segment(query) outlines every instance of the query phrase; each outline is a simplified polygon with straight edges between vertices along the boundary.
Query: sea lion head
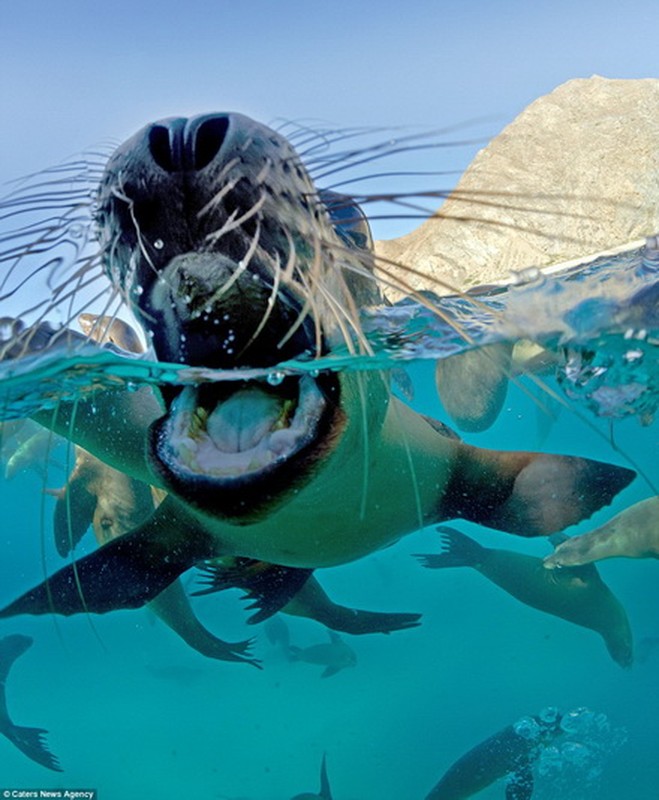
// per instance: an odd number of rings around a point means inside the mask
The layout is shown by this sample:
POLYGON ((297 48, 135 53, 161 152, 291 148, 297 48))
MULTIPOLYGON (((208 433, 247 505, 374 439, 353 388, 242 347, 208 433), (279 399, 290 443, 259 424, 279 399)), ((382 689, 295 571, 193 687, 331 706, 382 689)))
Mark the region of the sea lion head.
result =
POLYGON ((369 227, 359 209, 340 195, 317 189, 291 144, 276 132, 239 114, 214 114, 188 118, 170 118, 146 126, 116 150, 107 165, 100 185, 96 216, 105 269, 117 289, 122 292, 146 332, 160 361, 236 372, 233 380, 161 388, 167 413, 150 428, 149 460, 167 489, 213 515, 244 519, 282 501, 309 479, 320 462, 332 452, 346 425, 342 380, 331 371, 284 376, 275 369, 282 361, 310 362, 340 347, 360 348, 359 308, 380 301, 372 274, 369 227), (247 379, 240 374, 246 368, 274 371, 267 378, 247 379))

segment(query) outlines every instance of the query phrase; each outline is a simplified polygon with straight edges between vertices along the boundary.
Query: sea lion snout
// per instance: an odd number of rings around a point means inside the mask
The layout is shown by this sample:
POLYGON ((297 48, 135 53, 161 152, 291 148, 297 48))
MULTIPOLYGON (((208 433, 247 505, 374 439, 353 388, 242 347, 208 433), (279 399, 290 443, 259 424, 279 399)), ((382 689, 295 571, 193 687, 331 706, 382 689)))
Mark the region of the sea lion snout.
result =
POLYGON ((148 140, 149 150, 156 164, 169 173, 197 171, 206 168, 219 154, 228 131, 230 114, 207 114, 188 118, 176 118, 166 119, 148 126, 148 140))

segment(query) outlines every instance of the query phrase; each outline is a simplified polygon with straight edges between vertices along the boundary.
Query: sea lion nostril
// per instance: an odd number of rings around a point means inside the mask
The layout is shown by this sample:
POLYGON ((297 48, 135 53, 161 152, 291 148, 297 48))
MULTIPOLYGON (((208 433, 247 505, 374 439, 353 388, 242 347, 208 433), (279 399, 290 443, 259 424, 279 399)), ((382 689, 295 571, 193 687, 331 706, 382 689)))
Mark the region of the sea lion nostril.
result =
POLYGON ((148 135, 148 143, 150 152, 156 164, 169 173, 180 171, 186 168, 185 161, 184 136, 185 125, 188 120, 184 118, 169 119, 162 123, 157 123, 151 126, 148 135))
POLYGON ((225 139, 229 125, 229 121, 227 115, 211 115, 189 119, 179 118, 154 124, 148 132, 148 144, 151 155, 158 166, 170 173, 196 171, 203 169, 209 165, 218 154, 225 139))
POLYGON ((170 148, 169 131, 165 126, 159 125, 154 125, 149 133, 149 148, 156 163, 162 168, 168 172, 173 172, 175 169, 172 158, 172 153, 170 148))
POLYGON ((188 146, 193 151, 191 160, 195 170, 200 170, 207 166, 220 151, 228 129, 228 118, 224 116, 214 116, 203 121, 190 138, 188 146))

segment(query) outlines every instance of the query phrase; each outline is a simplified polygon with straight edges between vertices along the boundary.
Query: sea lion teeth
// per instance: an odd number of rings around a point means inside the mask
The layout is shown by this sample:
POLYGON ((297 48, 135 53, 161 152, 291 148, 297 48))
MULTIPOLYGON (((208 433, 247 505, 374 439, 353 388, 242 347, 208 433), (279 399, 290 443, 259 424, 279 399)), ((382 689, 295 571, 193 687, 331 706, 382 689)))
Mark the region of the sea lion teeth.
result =
POLYGON ((208 389, 204 387, 203 402, 194 387, 186 387, 172 403, 170 414, 172 421, 169 448, 172 456, 182 468, 219 477, 234 477, 258 472, 293 453, 314 435, 326 403, 313 377, 304 376, 297 381, 297 399, 280 394, 266 384, 250 382, 225 397, 219 396, 213 409, 209 407, 213 399, 208 389))

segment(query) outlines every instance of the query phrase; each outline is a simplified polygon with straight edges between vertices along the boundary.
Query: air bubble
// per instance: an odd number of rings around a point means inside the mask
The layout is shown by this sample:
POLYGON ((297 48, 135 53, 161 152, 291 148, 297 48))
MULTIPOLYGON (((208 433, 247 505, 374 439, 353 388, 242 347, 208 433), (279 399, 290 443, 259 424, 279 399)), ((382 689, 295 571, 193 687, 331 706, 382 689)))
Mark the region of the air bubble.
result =
POLYGON ((557 708, 553 706, 549 706, 542 709, 538 716, 541 721, 546 724, 552 724, 556 722, 558 718, 559 712, 557 708))
POLYGON ((268 384, 272 386, 276 386, 280 385, 283 381, 285 377, 285 373, 281 371, 276 371, 268 374, 266 379, 268 384))
POLYGON ((156 239, 153 243, 153 247, 157 250, 162 250, 164 247, 164 241, 161 239, 156 239))
POLYGON ((531 717, 523 717, 516 722, 513 726, 515 733, 522 738, 526 740, 531 740, 539 737, 541 730, 537 722, 531 717))

